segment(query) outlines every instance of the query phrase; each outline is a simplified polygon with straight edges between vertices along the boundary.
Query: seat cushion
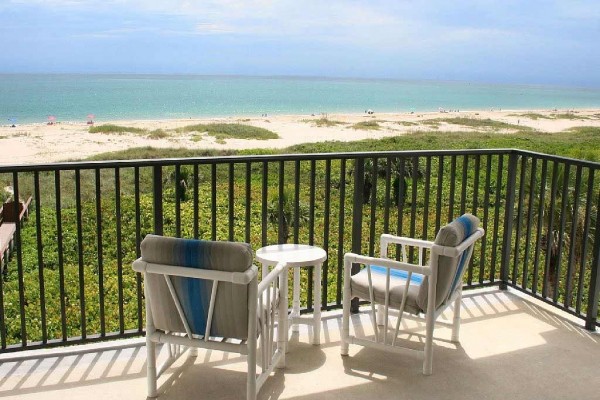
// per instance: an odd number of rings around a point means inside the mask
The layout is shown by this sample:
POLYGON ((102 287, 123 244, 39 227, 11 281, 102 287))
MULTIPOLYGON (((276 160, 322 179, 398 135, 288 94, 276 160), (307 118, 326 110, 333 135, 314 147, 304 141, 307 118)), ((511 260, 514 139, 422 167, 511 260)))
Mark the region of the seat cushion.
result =
MULTIPOLYGON (((404 271, 392 269, 390 273, 390 290, 389 305, 393 308, 399 309, 401 305, 406 283, 408 277, 408 273, 404 271)), ((375 302, 381 304, 385 304, 386 280, 387 268, 379 266, 371 266, 371 279, 373 286, 373 291, 375 302)), ((351 276, 351 292, 353 297, 358 297, 365 300, 370 300, 368 269, 364 267, 359 273, 351 276)), ((419 274, 413 273, 410 281, 405 308, 405 312, 418 313, 419 309, 416 302, 420 287, 423 281, 423 276, 419 274)))
MULTIPOLYGON (((439 256, 438 263, 438 275, 436 293, 436 309, 446 302, 449 297, 462 282, 462 278, 466 267, 466 262, 470 249, 466 249, 462 254, 457 257, 439 256)), ((450 247, 455 247, 459 245, 477 230, 480 222, 478 218, 470 214, 464 214, 449 224, 441 228, 437 235, 434 243, 438 245, 450 247)), ((420 289, 417 299, 417 305, 424 313, 427 309, 428 293, 428 277, 425 277, 424 282, 420 289)))

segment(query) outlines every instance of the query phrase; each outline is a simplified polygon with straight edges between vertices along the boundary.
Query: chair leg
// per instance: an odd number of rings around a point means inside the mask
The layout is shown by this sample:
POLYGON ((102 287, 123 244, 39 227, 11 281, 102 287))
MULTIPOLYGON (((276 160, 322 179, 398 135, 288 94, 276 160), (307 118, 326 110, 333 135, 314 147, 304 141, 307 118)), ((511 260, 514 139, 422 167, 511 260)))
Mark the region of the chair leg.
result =
POLYGON ((146 338, 147 360, 147 379, 148 393, 148 397, 157 397, 157 380, 156 357, 156 344, 148 338, 146 338))
POLYGON ((432 375, 433 348, 433 334, 435 322, 434 315, 434 311, 429 311, 426 315, 426 338, 424 354, 423 373, 425 375, 432 375))
POLYGON ((257 395, 256 368, 256 340, 254 340, 254 344, 249 346, 249 352, 247 358, 247 400, 256 400, 257 395))
POLYGON ((451 341, 455 343, 459 343, 460 320, 461 305, 462 293, 462 289, 459 288, 460 292, 455 301, 454 306, 453 324, 452 331, 451 341))
POLYGON ((377 325, 380 326, 384 326, 385 324, 385 306, 381 304, 378 304, 377 306, 376 321, 377 325))
POLYGON ((351 297, 350 277, 349 268, 349 264, 345 259, 344 274, 344 279, 343 302, 343 317, 342 324, 341 341, 341 345, 340 354, 343 356, 347 356, 349 353, 349 321, 350 317, 351 297))

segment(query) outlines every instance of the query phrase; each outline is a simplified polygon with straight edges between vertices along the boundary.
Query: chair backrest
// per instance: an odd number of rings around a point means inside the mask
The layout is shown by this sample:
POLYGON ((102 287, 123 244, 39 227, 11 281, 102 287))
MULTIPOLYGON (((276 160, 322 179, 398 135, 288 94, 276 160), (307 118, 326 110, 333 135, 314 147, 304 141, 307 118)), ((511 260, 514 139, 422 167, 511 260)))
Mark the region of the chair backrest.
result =
MULTIPOLYGON (((244 272, 253 265, 253 251, 248 243, 209 241, 172 238, 153 235, 148 235, 141 243, 141 259, 149 263, 228 272, 244 272)), ((210 327, 210 335, 229 338, 247 339, 248 331, 248 285, 219 282, 216 294, 212 321, 210 327)), ((169 276, 192 333, 200 335, 205 334, 213 281, 186 277, 169 276)), ((186 333, 185 328, 165 279, 165 275, 148 273, 145 281, 150 293, 150 305, 155 328, 164 331, 186 333)))
MULTIPOLYGON (((473 246, 470 246, 456 257, 452 257, 432 254, 432 257, 439 257, 437 267, 438 272, 436 290, 436 309, 446 302, 459 287, 462 283, 462 279, 471 255, 473 246)), ((459 245, 477 231, 480 222, 478 218, 470 214, 464 214, 439 230, 434 243, 441 246, 451 247, 455 247, 459 245)), ((427 310, 428 284, 428 276, 420 287, 417 299, 417 304, 423 311, 427 310)))

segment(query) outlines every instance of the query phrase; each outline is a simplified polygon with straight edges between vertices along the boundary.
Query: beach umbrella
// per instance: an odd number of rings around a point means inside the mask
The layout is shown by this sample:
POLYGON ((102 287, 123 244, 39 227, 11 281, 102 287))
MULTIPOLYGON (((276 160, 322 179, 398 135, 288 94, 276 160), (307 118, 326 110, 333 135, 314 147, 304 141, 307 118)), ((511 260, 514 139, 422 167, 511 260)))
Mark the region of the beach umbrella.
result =
POLYGON ((54 123, 56 121, 56 117, 52 115, 50 115, 49 117, 48 115, 48 120, 50 123, 54 123))
POLYGON ((95 116, 94 114, 88 114, 87 117, 87 119, 91 121, 92 120, 96 117, 95 116))
POLYGON ((8 120, 10 123, 11 124, 14 126, 17 122, 17 118, 15 117, 9 117, 8 120))

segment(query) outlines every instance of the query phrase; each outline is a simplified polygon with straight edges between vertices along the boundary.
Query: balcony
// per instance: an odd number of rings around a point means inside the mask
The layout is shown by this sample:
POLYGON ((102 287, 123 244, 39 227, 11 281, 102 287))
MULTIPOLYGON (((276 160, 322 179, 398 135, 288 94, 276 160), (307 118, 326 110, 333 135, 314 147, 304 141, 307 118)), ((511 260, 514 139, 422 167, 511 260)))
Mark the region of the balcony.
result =
MULTIPOLYGON (((286 371, 269 380, 260 395, 264 398, 403 398, 461 397, 486 398, 568 398, 597 395, 595 369, 599 353, 597 329, 600 282, 600 164, 512 149, 484 150, 317 154, 71 163, 0 167, 0 181, 14 187, 14 198, 32 198, 28 221, 15 225, 14 246, 4 259, 0 293, 0 350, 2 359, 0 396, 26 398, 62 396, 99 398, 145 396, 144 350, 140 338, 144 328, 142 279, 131 270, 130 264, 139 254, 139 242, 148 233, 216 240, 248 241, 255 249, 268 244, 290 242, 314 244, 325 248, 329 258, 323 269, 322 308, 325 312, 321 347, 308 345, 307 332, 293 338, 286 371), (466 289, 460 347, 441 339, 435 343, 433 377, 420 376, 419 360, 413 357, 390 357, 375 350, 352 347, 349 359, 339 357, 339 339, 343 254, 349 251, 372 255, 378 253, 378 237, 382 232, 432 239, 440 226, 466 211, 478 215, 487 234, 476 247, 464 281, 466 289)), ((174 367, 164 390, 164 398, 184 398, 209 381, 211 398, 238 398, 244 387, 243 359, 201 352, 196 362, 174 367), (206 361, 228 379, 226 386, 219 382, 206 361)), ((310 270, 303 277, 303 311, 313 311, 310 270)), ((419 342, 419 325, 409 339, 419 342)), ((352 318, 367 318, 362 312, 352 318)))
MULTIPOLYGON (((569 317, 512 290, 504 291, 492 288, 467 292, 464 299, 460 346, 449 343, 450 331, 439 330, 434 347, 434 375, 426 377, 421 374, 421 360, 415 356, 392 356, 377 350, 351 346, 349 358, 339 356, 339 329, 341 325, 341 313, 337 310, 324 313, 321 346, 309 345, 309 328, 301 327, 300 335, 292 335, 286 369, 269 378, 259 395, 259 399, 363 399, 367 398, 390 399, 472 398, 477 399, 549 399, 594 398, 598 395, 597 361, 600 356, 599 336, 580 327, 569 317)), ((43 398, 48 399, 80 398, 107 399, 146 399, 145 360, 144 342, 140 339, 127 339, 99 344, 83 345, 59 349, 47 349, 0 356, 1 397, 22 400, 43 398)), ((196 359, 183 357, 159 382, 160 399, 198 398, 198 392, 208 399, 237 399, 245 396, 245 358, 214 351, 201 351, 196 359)), ((353 327, 370 327, 368 316, 362 312, 353 316, 353 327)), ((410 339, 417 343, 421 339, 419 324, 408 322, 415 335, 410 339)))

